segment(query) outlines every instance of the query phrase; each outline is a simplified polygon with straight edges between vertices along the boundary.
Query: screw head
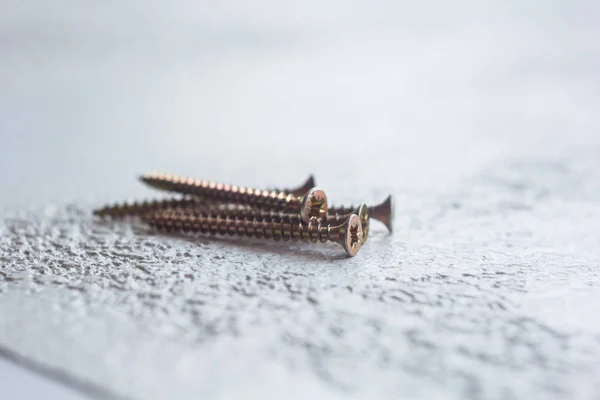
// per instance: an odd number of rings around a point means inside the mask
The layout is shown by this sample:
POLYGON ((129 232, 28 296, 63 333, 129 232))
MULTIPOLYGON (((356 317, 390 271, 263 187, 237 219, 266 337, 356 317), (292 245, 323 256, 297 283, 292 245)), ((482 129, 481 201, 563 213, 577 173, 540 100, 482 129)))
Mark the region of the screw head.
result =
POLYGON ((371 218, 376 219, 382 222, 386 226, 390 233, 393 231, 393 225, 394 213, 395 209, 392 195, 390 194, 382 203, 376 206, 370 208, 370 214, 371 218))
POLYGON ((302 196, 306 194, 310 189, 315 187, 316 185, 314 176, 311 174, 303 184, 297 188, 291 190, 289 193, 299 196, 302 196))
POLYGON ((306 182, 302 185, 302 188, 306 188, 307 190, 316 186, 314 175, 310 174, 306 182))
POLYGON ((345 230, 344 235, 344 239, 342 244, 348 255, 353 256, 357 254, 361 247, 363 240, 363 229, 361 221, 359 216, 353 213, 344 224, 345 230))
POLYGON ((369 232, 369 212, 368 208, 366 204, 364 204, 359 206, 357 210, 357 214, 359 217, 361 221, 363 234, 362 237, 361 245, 365 243, 367 240, 369 232))
POLYGON ((327 197, 324 191, 318 188, 311 188, 307 193, 302 200, 300 213, 301 217, 304 222, 308 222, 312 218, 316 218, 320 221, 325 219, 327 216, 328 205, 327 201, 327 197))

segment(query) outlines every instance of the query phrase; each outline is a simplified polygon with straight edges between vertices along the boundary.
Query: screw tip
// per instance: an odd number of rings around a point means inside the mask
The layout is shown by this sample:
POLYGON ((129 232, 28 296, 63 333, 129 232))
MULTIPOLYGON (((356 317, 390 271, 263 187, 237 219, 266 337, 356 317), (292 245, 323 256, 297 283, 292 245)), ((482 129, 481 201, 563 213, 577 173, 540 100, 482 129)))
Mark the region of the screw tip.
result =
POLYGON ((162 174, 154 173, 146 173, 138 177, 139 180, 148 186, 157 189, 171 191, 170 187, 166 184, 171 183, 165 180, 167 176, 162 174))

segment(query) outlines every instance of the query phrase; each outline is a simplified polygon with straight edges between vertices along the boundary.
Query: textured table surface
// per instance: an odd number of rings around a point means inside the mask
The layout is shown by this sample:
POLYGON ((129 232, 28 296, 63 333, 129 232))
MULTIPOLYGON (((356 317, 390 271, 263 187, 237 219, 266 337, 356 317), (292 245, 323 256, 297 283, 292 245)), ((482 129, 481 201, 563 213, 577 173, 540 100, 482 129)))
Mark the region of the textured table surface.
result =
POLYGON ((547 2, 512 2, 483 6, 476 2, 435 3, 430 8, 383 2, 341 2, 326 6, 311 1, 299 9, 280 1, 226 6, 110 2, 85 7, 64 1, 52 6, 8 0, 0 17, 2 56, 0 63, 0 354, 94 397, 139 399, 311 398, 517 399, 600 399, 600 61, 596 5, 583 1, 561 6, 547 2), (140 224, 94 220, 90 210, 106 202, 157 195, 134 180, 138 173, 161 170, 253 186, 292 186, 313 172, 333 203, 379 202, 392 192, 397 202, 394 235, 375 222, 370 239, 357 256, 348 260, 337 245, 315 246, 245 240, 163 237, 140 224))

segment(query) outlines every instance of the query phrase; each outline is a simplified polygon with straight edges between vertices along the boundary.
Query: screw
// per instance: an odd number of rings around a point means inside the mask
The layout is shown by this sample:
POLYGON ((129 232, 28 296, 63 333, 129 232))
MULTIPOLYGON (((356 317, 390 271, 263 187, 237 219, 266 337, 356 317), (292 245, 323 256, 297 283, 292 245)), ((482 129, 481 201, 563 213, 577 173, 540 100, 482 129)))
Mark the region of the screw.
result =
POLYGON ((216 214, 208 215, 196 215, 159 212, 145 217, 151 227, 167 232, 176 231, 199 233, 205 233, 235 236, 242 236, 289 241, 287 240, 317 243, 319 241, 323 243, 330 241, 337 243, 343 246, 349 256, 355 256, 361 247, 363 233, 361 221, 359 215, 353 214, 342 224, 334 225, 322 222, 316 218, 312 218, 306 223, 295 219, 277 218, 271 220, 267 218, 255 217, 251 218, 216 214))
MULTIPOLYGON (((161 178, 169 178, 173 180, 177 180, 177 177, 168 174, 154 173, 146 174, 140 177, 143 182, 152 187, 163 190, 172 191, 172 189, 165 187, 166 182, 161 178)), ((270 192, 274 191, 279 192, 283 192, 300 196, 304 195, 307 191, 316 186, 315 179, 311 173, 304 183, 299 186, 295 188, 286 188, 282 189, 278 188, 271 188, 265 189, 270 192)), ((187 181, 190 179, 183 178, 187 181)), ((182 179, 181 177, 178 179, 182 179)))
MULTIPOLYGON (((301 222, 301 216, 298 214, 293 214, 275 210, 260 210, 249 208, 240 208, 236 206, 219 205, 212 204, 202 208, 181 208, 175 207, 162 210, 162 214, 168 216, 176 215, 182 217, 193 217, 215 215, 251 219, 261 219, 265 221, 289 220, 295 222, 301 222)), ((361 221, 363 234, 362 236, 361 245, 365 243, 368 237, 369 223, 369 213, 367 205, 361 205, 352 212, 348 214, 333 214, 329 213, 326 220, 328 224, 340 223, 346 220, 353 214, 358 215, 361 221)))
POLYGON ((312 188, 302 197, 284 192, 254 189, 207 181, 161 174, 149 174, 139 178, 148 185, 161 189, 217 200, 222 202, 240 204, 263 209, 276 209, 291 212, 298 212, 301 216, 303 222, 307 222, 310 218, 315 217, 322 221, 327 215, 327 197, 323 190, 316 188, 312 188))
MULTIPOLYGON (((393 230, 394 204, 392 195, 389 195, 381 204, 374 206, 368 208, 369 217, 377 220, 383 223, 391 233, 393 230)), ((352 206, 346 207, 340 206, 342 207, 331 207, 328 209, 328 213, 334 215, 338 214, 343 218, 345 216, 355 212, 356 208, 352 206)))

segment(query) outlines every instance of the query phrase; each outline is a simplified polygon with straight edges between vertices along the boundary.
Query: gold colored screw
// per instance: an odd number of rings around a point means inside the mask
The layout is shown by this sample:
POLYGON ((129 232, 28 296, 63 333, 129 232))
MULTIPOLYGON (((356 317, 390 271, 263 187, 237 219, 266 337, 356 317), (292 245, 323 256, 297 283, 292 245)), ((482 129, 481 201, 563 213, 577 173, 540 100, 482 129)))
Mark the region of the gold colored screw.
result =
POLYGON ((272 191, 248 188, 204 180, 199 180, 162 174, 148 174, 139 178, 150 186, 164 190, 216 200, 226 203, 242 204, 261 209, 275 209, 300 214, 303 222, 308 222, 309 219, 314 217, 320 220, 327 219, 327 197, 323 190, 316 188, 312 188, 302 197, 280 191, 272 191))
POLYGON ((244 236, 277 240, 310 242, 314 243, 332 241, 343 246, 349 256, 355 256, 361 247, 363 233, 361 221, 359 215, 353 214, 342 224, 334 225, 322 222, 316 218, 312 218, 306 223, 296 219, 278 218, 271 219, 258 217, 244 217, 225 215, 195 215, 159 212, 145 217, 150 226, 168 232, 177 231, 199 233, 205 233, 235 236, 244 236))
MULTIPOLYGON (((252 219, 259 219, 270 222, 280 220, 287 220, 295 222, 301 222, 301 216, 298 214, 293 214, 275 210, 260 210, 249 208, 239 208, 239 206, 230 206, 225 208, 224 205, 213 205, 205 207, 197 207, 193 208, 181 207, 174 207, 161 210, 160 214, 164 216, 195 217, 214 215, 219 215, 229 217, 252 219)), ((330 224, 345 222, 352 214, 358 215, 361 221, 363 234, 362 236, 361 245, 365 243, 368 237, 369 223, 369 214, 367 205, 361 205, 351 213, 345 215, 328 213, 326 221, 330 224)))
MULTIPOLYGON (((279 192, 284 192, 289 194, 293 194, 297 196, 301 196, 305 194, 312 188, 316 186, 314 175, 310 174, 306 181, 299 186, 295 188, 271 188, 265 189, 270 192, 274 191, 279 192)), ((140 177, 140 180, 146 184, 152 187, 163 190, 172 191, 170 188, 164 188, 162 180, 153 179, 153 177, 166 177, 171 175, 166 174, 156 173, 152 173, 150 174, 146 174, 140 177)), ((172 177, 174 179, 178 177, 172 177)))

